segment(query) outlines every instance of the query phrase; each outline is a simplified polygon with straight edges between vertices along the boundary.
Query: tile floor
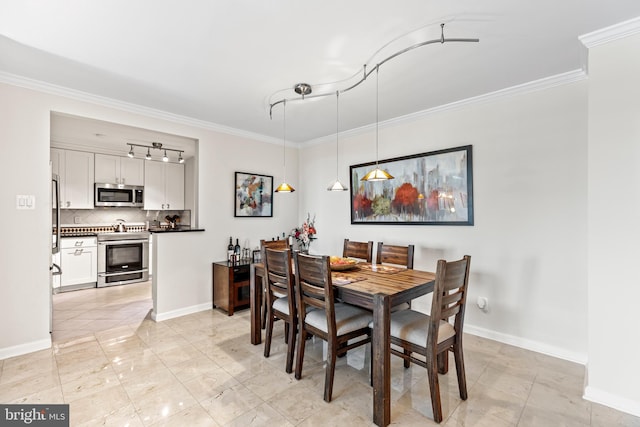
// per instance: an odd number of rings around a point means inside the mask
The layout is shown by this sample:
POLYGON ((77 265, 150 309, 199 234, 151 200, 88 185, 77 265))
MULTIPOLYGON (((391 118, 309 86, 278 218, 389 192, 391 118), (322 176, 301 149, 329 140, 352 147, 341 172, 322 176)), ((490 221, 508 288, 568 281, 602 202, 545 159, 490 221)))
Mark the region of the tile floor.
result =
MULTIPOLYGON (((322 400, 324 375, 322 342, 308 341, 302 380, 284 372, 284 346, 281 325, 277 325, 270 359, 262 356, 263 347, 251 345, 249 339, 249 313, 246 309, 231 317, 217 310, 211 310, 157 323, 149 320, 151 286, 147 283, 112 288, 87 290, 57 295, 54 301, 54 348, 0 361, 0 403, 69 403, 72 426, 337 426, 371 426, 372 392, 368 384, 368 349, 357 349, 338 361, 333 400, 329 405, 322 400)), ((640 419, 581 399, 584 371, 582 366, 470 335, 466 337, 465 353, 469 399, 463 402, 458 398, 454 364, 449 375, 440 376, 445 426, 640 426, 640 419)), ((416 366, 405 370, 400 359, 392 358, 392 425, 434 425, 425 370, 416 366)))

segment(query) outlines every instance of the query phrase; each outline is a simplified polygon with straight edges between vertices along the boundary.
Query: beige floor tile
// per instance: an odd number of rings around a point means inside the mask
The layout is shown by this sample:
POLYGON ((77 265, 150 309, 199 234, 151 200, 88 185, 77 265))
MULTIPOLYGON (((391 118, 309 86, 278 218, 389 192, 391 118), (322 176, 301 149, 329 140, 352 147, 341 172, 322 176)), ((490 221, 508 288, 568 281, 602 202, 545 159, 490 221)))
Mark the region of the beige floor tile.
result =
POLYGON ((220 367, 204 372, 200 375, 189 380, 183 382, 184 386, 189 390, 196 400, 200 402, 216 397, 220 392, 240 385, 239 381, 220 367))
POLYGON ((220 366, 212 360, 200 352, 197 356, 185 361, 171 365, 169 367, 179 381, 184 382, 221 370, 220 366))
POLYGON ((122 416, 135 418, 131 412, 133 410, 133 406, 124 388, 119 385, 101 390, 93 394, 85 396, 73 401, 67 401, 70 406, 70 417, 71 425, 101 425, 107 419, 120 419, 122 416))
POLYGON ((266 403, 264 403, 259 406, 246 412, 225 425, 225 427, 269 427, 273 426, 286 427, 293 427, 294 425, 289 422, 285 417, 266 403))
POLYGON ((306 387, 302 382, 298 382, 287 389, 274 395, 266 400, 268 404, 282 414, 292 423, 296 425, 303 421, 315 413, 322 411, 331 411, 335 408, 318 396, 317 391, 306 387))
POLYGON ((536 383, 534 383, 523 414, 523 422, 527 425, 534 425, 527 422, 531 419, 535 419, 539 417, 544 418, 570 419, 573 422, 568 425, 589 425, 591 416, 591 403, 585 400, 578 394, 568 393, 564 390, 536 383))
POLYGON ((143 394, 136 396, 131 396, 132 401, 137 411, 140 418, 145 425, 150 425, 160 421, 166 419, 198 404, 186 388, 176 381, 172 383, 156 387, 146 390, 143 394))
POLYGON ((199 427, 217 427, 220 425, 215 422, 209 413, 200 406, 199 405, 195 405, 169 417, 152 424, 153 427, 174 427, 178 426, 199 427))
POLYGON ((106 366, 105 368, 98 371, 87 373, 67 382, 61 382, 63 395, 66 401, 74 401, 86 396, 91 395, 120 384, 117 376, 111 367, 112 366, 106 366))
POLYGON ((596 427, 607 427, 611 426, 622 427, 640 427, 640 417, 638 417, 620 412, 613 409, 596 403, 591 403, 592 409, 591 426, 596 427))
POLYGON ((263 400, 241 384, 239 385, 219 390, 215 396, 200 403, 218 424, 225 425, 238 417, 262 404, 263 400))

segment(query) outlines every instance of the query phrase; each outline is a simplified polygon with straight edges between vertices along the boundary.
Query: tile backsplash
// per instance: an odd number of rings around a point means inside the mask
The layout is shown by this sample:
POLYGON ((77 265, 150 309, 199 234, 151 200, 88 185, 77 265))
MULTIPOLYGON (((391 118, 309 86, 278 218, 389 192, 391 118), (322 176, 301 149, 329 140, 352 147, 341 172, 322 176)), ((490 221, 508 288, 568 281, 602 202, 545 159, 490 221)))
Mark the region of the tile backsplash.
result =
POLYGON ((140 224, 144 224, 148 221, 151 227, 156 220, 156 224, 166 224, 165 216, 180 215, 180 225, 191 225, 190 210, 176 211, 149 211, 136 208, 126 208, 98 207, 93 209, 60 209, 61 226, 97 225, 103 225, 116 224, 119 219, 123 220, 127 223, 140 224))

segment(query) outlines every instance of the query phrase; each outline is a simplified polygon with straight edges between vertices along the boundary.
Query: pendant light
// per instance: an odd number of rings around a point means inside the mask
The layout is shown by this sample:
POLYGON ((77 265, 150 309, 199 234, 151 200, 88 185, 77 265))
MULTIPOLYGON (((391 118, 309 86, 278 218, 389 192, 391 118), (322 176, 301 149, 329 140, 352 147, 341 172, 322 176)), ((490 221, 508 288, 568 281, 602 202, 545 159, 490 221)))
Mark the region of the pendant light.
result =
POLYGON ((379 168, 378 158, 379 120, 378 110, 379 110, 378 102, 379 94, 379 63, 376 66, 376 163, 375 168, 367 173, 360 181, 373 181, 371 182, 393 179, 394 177, 387 172, 379 168))
POLYGON ((163 163, 164 162, 168 162, 169 159, 167 155, 167 151, 165 150, 164 149, 164 154, 162 158, 163 163))
POLYGON ((148 148, 148 151, 146 155, 145 154, 145 159, 147 160, 151 160, 152 157, 150 153, 150 148, 148 148))
POLYGON ((343 185, 339 180, 338 176, 339 176, 338 172, 339 168, 339 134, 339 91, 336 91, 336 179, 334 183, 327 188, 328 191, 345 191, 349 189, 343 185))
POLYGON ((295 191, 295 189, 289 185, 286 181, 286 99, 283 103, 283 181, 275 190, 275 192, 290 193, 295 191))

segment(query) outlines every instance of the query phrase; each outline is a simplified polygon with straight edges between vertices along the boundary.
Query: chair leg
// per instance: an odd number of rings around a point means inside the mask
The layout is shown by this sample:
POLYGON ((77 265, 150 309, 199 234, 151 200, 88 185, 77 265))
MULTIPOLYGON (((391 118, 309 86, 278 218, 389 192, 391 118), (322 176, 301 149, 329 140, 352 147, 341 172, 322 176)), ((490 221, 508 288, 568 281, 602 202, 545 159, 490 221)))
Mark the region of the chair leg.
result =
POLYGON ((274 321, 273 316, 270 309, 267 317, 266 330, 265 338, 264 357, 269 357, 272 338, 273 325, 274 321))
POLYGON ((285 371, 288 373, 291 373, 293 369, 293 365, 294 353, 296 337, 296 327, 295 323, 292 325, 286 323, 288 331, 287 354, 285 371))
POLYGON ((404 353, 407 357, 407 358, 402 360, 404 360, 404 368, 409 368, 411 363, 410 359, 409 361, 409 357, 410 357, 412 352, 406 349, 404 349, 404 353))
POLYGON ((437 360, 438 362, 438 372, 441 374, 446 374, 448 371, 449 365, 448 354, 448 350, 438 354, 437 360))
POLYGON ((287 345, 289 341, 290 325, 288 322, 286 322, 284 327, 285 331, 285 343, 287 343, 287 345))
POLYGON ((298 341, 298 345, 296 361, 295 372, 295 378, 299 380, 301 377, 304 355, 306 343, 306 337, 307 333, 303 326, 300 326, 300 336, 298 341))
POLYGON ((432 406, 434 419, 435 422, 440 423, 442 420, 442 413, 440 393, 438 376, 437 363, 436 361, 428 361, 429 364, 427 368, 432 406))
POLYGON ((334 343, 329 342, 328 345, 327 364, 325 373, 325 377, 324 400, 327 402, 331 402, 336 360, 336 349, 334 343))
POLYGON ((467 393, 466 378, 462 348, 462 344, 459 343, 454 345, 453 349, 455 360, 458 382, 460 396, 462 400, 467 400, 467 393))

